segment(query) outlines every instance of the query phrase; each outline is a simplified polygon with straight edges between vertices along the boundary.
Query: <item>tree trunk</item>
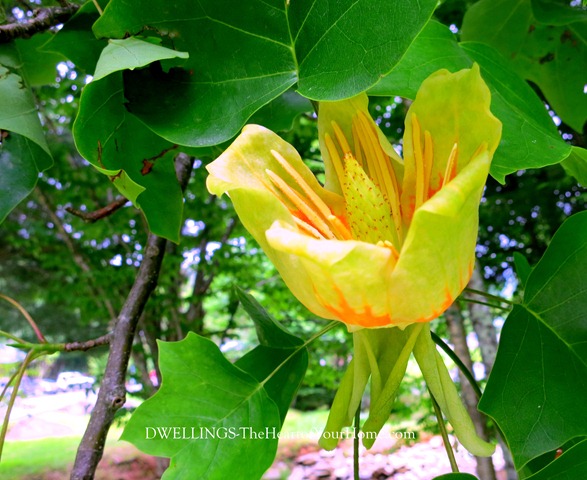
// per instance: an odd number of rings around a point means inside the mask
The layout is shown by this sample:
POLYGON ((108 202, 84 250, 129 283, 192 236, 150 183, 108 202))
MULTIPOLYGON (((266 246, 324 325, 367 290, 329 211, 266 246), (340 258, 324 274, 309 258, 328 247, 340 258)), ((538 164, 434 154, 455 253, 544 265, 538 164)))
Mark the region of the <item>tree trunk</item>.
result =
MULTIPOLYGON (((493 315, 487 306, 473 303, 468 303, 468 309, 472 325, 478 339, 482 359, 487 377, 489 376, 495 361, 498 346, 497 331, 493 323, 493 315)), ((505 468, 507 480, 517 480, 518 476, 508 447, 502 438, 499 438, 499 443, 502 449, 505 463, 505 468)), ((468 286, 474 290, 485 291, 485 287, 481 271, 481 267, 478 261, 468 286)), ((470 293, 469 297, 476 300, 485 301, 484 297, 470 293)))
MULTIPOLYGON (((473 372, 473 364, 468 347, 466 339, 467 333, 465 328, 462 314, 460 309, 456 303, 445 312, 445 316, 454 350, 457 355, 469 370, 473 372)), ((467 410, 475 426, 477 434, 483 439, 489 441, 489 436, 485 419, 477 409, 478 399, 476 393, 469 383, 459 371, 459 376, 463 400, 467 410)), ((477 465, 477 476, 482 480, 496 480, 496 476, 491 457, 476 457, 477 465)))

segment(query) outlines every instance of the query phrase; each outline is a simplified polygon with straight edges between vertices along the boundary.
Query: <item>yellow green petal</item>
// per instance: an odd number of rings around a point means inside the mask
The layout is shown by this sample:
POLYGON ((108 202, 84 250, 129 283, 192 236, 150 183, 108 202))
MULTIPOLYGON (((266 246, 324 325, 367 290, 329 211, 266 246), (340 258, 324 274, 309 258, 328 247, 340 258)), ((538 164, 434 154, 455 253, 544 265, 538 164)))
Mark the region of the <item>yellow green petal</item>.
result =
POLYGON ((445 415, 451 424, 458 439, 467 450, 474 455, 484 457, 491 456, 495 450, 495 446, 478 437, 474 425, 459 396, 456 388, 439 353, 438 353, 430 335, 429 325, 426 325, 418 337, 414 350, 414 355, 419 365, 427 385, 445 415))
POLYGON ((396 266, 389 280, 389 289, 394 323, 399 325, 432 320, 444 312, 461 292, 468 282, 474 266, 476 241, 478 228, 478 207, 490 164, 488 153, 484 152, 471 162, 459 175, 419 209, 414 216, 396 266))
POLYGON ((479 148, 485 145, 490 159, 499 143, 501 134, 501 123, 490 111, 490 93, 480 74, 478 64, 470 68, 452 74, 446 70, 439 70, 427 78, 422 84, 406 117, 403 150, 405 165, 405 173, 402 190, 402 211, 405 223, 409 223, 415 209, 423 203, 421 196, 429 198, 442 187, 444 179, 448 176, 447 181, 460 171, 472 160, 479 148), (452 153, 454 160, 454 168, 446 168, 452 153))
MULTIPOLYGON (((393 251, 386 247, 353 240, 342 241, 334 240, 317 240, 297 232, 291 225, 277 221, 267 232, 267 239, 271 249, 299 259, 310 282, 315 297, 329 313, 325 318, 337 319, 347 324, 362 327, 373 327, 386 326, 390 324, 389 312, 388 281, 395 264, 395 257, 393 251)), ((288 282, 288 275, 294 276, 296 272, 284 272, 280 271, 294 294, 305 303, 296 292, 300 288, 296 282, 288 282)))

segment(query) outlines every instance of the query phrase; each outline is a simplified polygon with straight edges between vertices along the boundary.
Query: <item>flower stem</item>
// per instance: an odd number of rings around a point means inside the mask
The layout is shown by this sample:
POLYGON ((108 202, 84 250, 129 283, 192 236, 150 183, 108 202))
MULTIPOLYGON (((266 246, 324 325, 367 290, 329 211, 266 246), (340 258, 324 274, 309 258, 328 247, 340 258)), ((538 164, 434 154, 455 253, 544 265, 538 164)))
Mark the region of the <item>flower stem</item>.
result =
POLYGON ((455 363, 459 369, 467 379, 471 385, 476 394, 478 399, 482 396, 481 390, 475 379, 473 374, 462 361, 458 356, 438 335, 431 331, 431 335, 432 339, 451 359, 455 363))
POLYGON ((458 465, 457 465, 453 450, 449 440, 448 435, 442 414, 440 408, 431 391, 429 389, 429 392, 432 402, 435 414, 437 418, 439 427, 445 448, 451 467, 451 471, 454 473, 459 473, 458 465))
POLYGON ((508 300, 507 300, 502 297, 495 295, 493 295, 483 291, 474 289, 467 287, 464 290, 465 292, 474 294, 486 297, 486 298, 498 301, 498 302, 507 304, 513 306, 517 304, 518 303, 508 300))
POLYGON ((355 415, 355 426, 353 442, 353 464, 354 480, 360 480, 359 471, 359 443, 360 421, 361 405, 360 402, 355 415))

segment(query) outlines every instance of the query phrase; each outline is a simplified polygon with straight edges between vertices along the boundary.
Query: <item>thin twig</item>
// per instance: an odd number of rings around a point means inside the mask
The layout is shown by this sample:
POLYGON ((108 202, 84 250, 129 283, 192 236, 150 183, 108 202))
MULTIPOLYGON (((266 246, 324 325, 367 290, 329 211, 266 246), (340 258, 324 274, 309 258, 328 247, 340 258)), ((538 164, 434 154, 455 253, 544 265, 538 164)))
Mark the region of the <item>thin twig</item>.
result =
POLYGON ((477 304, 505 311, 510 310, 510 307, 506 307, 499 305, 489 303, 477 300, 464 296, 460 296, 459 299, 465 302, 477 304))
POLYGON ((450 443, 443 416, 439 406, 431 391, 429 389, 429 393, 432 401, 434 411, 437 418, 439 427, 445 448, 451 467, 452 473, 458 473, 459 471, 451 444, 450 443))
MULTIPOLYGON (((77 452, 70 480, 90 480, 94 478, 95 471, 103 453, 106 438, 115 414, 124 404, 126 400, 125 379, 133 342, 138 322, 149 298, 156 285, 167 242, 162 238, 150 233, 148 237, 143 259, 134 283, 118 316, 110 343, 110 350, 104 376, 91 417, 77 452)), ((194 160, 184 155, 177 155, 176 160, 176 170, 179 182, 184 189, 189 180, 194 160)))
POLYGON ((6 296, 7 295, 0 294, 0 298, 8 302, 18 309, 19 311, 25 318, 32 328, 35 334, 41 343, 46 343, 46 340, 35 321, 33 319, 23 306, 18 302, 10 297, 6 296))
POLYGON ((516 305, 516 302, 511 301, 499 296, 487 293, 487 292, 466 287, 464 290, 465 292, 470 293, 481 296, 498 301, 498 302, 507 304, 512 306, 516 305))
POLYGON ((41 32, 48 30, 53 27, 64 23, 72 17, 79 9, 79 5, 69 3, 67 7, 49 7, 37 9, 31 19, 26 22, 22 22, 12 23, 4 25, 0 25, 0 43, 8 43, 14 39, 19 38, 29 38, 35 34, 41 32))
POLYGON ((109 204, 95 211, 91 212, 84 212, 80 210, 76 209, 72 207, 66 207, 65 210, 74 215, 80 218, 88 223, 93 223, 99 220, 111 215, 119 209, 128 203, 129 200, 124 197, 121 197, 109 204))
POLYGON ((64 344, 63 351, 67 352, 76 351, 86 351, 100 346, 107 345, 111 342, 112 338, 112 334, 109 333, 97 338, 80 342, 72 342, 64 344))

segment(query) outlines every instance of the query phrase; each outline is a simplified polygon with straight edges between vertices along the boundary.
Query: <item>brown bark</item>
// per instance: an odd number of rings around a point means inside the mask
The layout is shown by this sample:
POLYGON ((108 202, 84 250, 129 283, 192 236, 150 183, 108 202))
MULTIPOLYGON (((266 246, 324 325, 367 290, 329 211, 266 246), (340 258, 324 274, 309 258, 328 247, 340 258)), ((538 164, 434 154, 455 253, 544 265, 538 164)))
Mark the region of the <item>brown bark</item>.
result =
MULTIPOLYGON (((456 303, 445 312, 445 316, 454 350, 456 354, 470 371, 473 372, 473 364, 466 339, 467 335, 461 310, 456 303)), ((487 441, 489 440, 489 436, 486 422, 483 416, 477 408, 478 401, 477 394, 469 383, 459 371, 459 376, 462 396, 465 406, 474 424, 478 436, 487 441)), ((476 473, 480 480, 495 480, 496 476, 491 457, 476 457, 477 465, 476 473)))
POLYGON ((67 4, 67 6, 41 8, 36 10, 32 18, 26 22, 13 23, 4 25, 0 25, 0 44, 9 42, 17 38, 29 38, 35 34, 41 32, 48 30, 53 27, 66 22, 78 11, 80 5, 72 4, 67 4))
MULTIPOLYGON (((498 346, 497 331, 493 323, 493 316, 488 306, 472 303, 468 303, 468 310, 472 325, 478 340, 483 364, 488 378, 495 362, 498 346)), ((503 452, 507 480, 517 480, 518 476, 508 447, 503 439, 499 437, 499 443, 503 452)), ((479 263, 477 263, 470 281, 468 287, 478 291, 486 291, 479 263)), ((475 300, 483 301, 486 299, 480 295, 468 294, 469 297, 475 300)))
MULTIPOLYGON (((126 398, 126 389, 125 385, 127 369, 138 322, 149 298, 156 285, 166 246, 167 240, 149 233, 142 262, 132 287, 120 312, 111 338, 109 355, 104 376, 91 417, 77 452, 70 480, 93 480, 98 463, 102 457, 107 434, 117 411, 124 405, 126 398)), ((187 185, 193 164, 192 159, 184 155, 178 155, 176 159, 176 168, 179 181, 183 189, 187 185)))

